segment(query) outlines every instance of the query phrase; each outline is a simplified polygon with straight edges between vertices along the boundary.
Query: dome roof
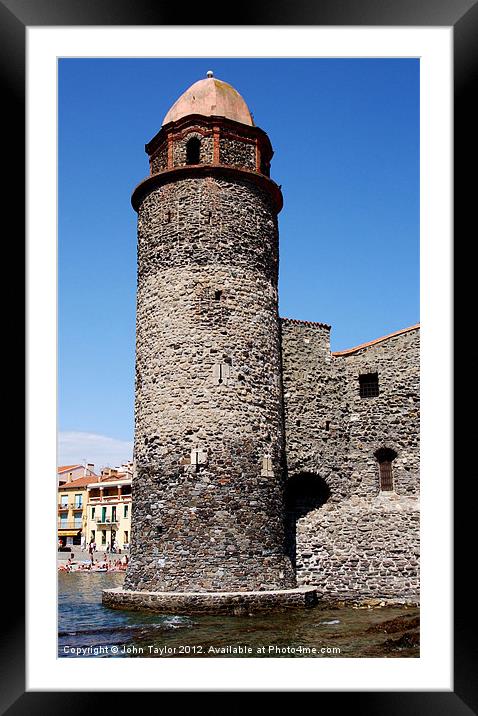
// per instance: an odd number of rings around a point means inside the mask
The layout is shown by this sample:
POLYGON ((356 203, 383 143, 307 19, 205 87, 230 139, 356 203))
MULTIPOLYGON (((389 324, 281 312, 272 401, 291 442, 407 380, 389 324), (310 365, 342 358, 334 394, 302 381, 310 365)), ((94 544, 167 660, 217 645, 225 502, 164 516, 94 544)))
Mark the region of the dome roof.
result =
POLYGON ((163 125, 191 114, 197 114, 209 116, 221 116, 250 126, 254 125, 251 114, 244 100, 238 92, 229 84, 212 76, 212 72, 208 72, 208 77, 196 82, 187 89, 172 106, 163 120, 163 125))

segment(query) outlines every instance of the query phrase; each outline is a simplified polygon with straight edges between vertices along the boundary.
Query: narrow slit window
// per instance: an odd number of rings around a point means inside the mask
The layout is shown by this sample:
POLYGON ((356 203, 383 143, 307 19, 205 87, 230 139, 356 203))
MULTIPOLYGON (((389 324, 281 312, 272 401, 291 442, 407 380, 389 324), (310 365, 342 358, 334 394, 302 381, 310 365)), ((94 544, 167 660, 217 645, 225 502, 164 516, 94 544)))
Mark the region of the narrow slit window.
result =
POLYGON ((193 137, 187 142, 186 147, 186 164, 190 165, 199 164, 200 158, 200 141, 197 137, 193 137))
POLYGON ((361 398, 368 398, 377 397, 379 394, 379 390, 378 373, 371 373, 367 374, 363 374, 359 376, 359 393, 361 398))
POLYGON ((231 372, 231 366, 226 362, 216 364, 213 368, 213 375, 215 384, 219 385, 228 383, 230 378, 231 372))
POLYGON ((385 461, 380 464, 380 487, 381 491, 393 491, 392 463, 389 461, 385 461))
POLYGON ((374 453, 379 465, 379 476, 380 492, 390 492, 394 491, 393 468, 393 462, 397 456, 394 450, 383 448, 374 453))

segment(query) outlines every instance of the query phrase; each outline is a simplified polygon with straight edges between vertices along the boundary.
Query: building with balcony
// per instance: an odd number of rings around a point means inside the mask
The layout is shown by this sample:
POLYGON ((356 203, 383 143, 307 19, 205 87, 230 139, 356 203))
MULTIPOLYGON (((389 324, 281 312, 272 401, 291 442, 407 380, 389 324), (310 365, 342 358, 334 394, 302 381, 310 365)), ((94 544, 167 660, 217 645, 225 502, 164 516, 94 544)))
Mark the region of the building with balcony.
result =
MULTIPOLYGON (((89 474, 73 479, 72 475, 67 473, 66 481, 58 484, 58 543, 62 546, 70 546, 81 545, 82 541, 86 541, 86 533, 87 511, 86 507, 87 499, 87 487, 89 483, 98 481, 98 476, 89 470, 89 474)), ((84 465, 80 467, 85 471, 84 465)))
POLYGON ((117 469, 109 468, 104 468, 98 478, 87 485, 87 521, 86 528, 87 542, 96 541, 97 550, 104 551, 111 548, 116 540, 120 550, 129 549, 131 533, 131 517, 132 497, 131 493, 132 473, 128 472, 121 472, 117 469))

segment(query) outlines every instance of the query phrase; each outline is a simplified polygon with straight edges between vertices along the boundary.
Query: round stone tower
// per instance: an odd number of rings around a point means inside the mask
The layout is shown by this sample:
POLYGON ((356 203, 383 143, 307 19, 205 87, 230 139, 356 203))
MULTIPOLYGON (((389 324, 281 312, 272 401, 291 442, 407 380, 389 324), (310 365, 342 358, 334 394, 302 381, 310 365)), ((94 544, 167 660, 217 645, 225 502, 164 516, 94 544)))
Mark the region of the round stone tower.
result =
POLYGON ((278 213, 283 205, 280 189, 268 176, 273 151, 266 133, 255 125, 245 102, 234 88, 210 74, 191 86, 169 110, 157 135, 146 145, 151 173, 133 192, 132 203, 138 214, 138 270, 136 360, 135 437, 131 555, 123 590, 104 592, 104 601, 112 606, 132 606, 133 594, 162 593, 158 609, 168 605, 163 593, 200 594, 286 590, 295 594, 295 574, 285 551, 284 504, 285 457, 280 335, 278 308, 278 213))

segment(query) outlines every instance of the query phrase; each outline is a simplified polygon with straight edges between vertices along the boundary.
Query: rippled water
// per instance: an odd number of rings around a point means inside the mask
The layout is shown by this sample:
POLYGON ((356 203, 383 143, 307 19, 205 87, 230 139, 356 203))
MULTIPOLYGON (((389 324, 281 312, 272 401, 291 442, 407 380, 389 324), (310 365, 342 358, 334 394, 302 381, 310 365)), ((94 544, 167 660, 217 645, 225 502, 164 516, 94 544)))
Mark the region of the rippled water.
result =
POLYGON ((248 617, 203 616, 199 617, 163 616, 146 613, 119 611, 106 608, 101 603, 102 589, 121 586, 125 575, 121 573, 59 573, 59 635, 58 656, 63 657, 112 658, 211 657, 276 657, 294 658, 317 657, 419 657, 417 622, 418 608, 401 608, 360 609, 352 608, 328 609, 316 608, 248 617))

